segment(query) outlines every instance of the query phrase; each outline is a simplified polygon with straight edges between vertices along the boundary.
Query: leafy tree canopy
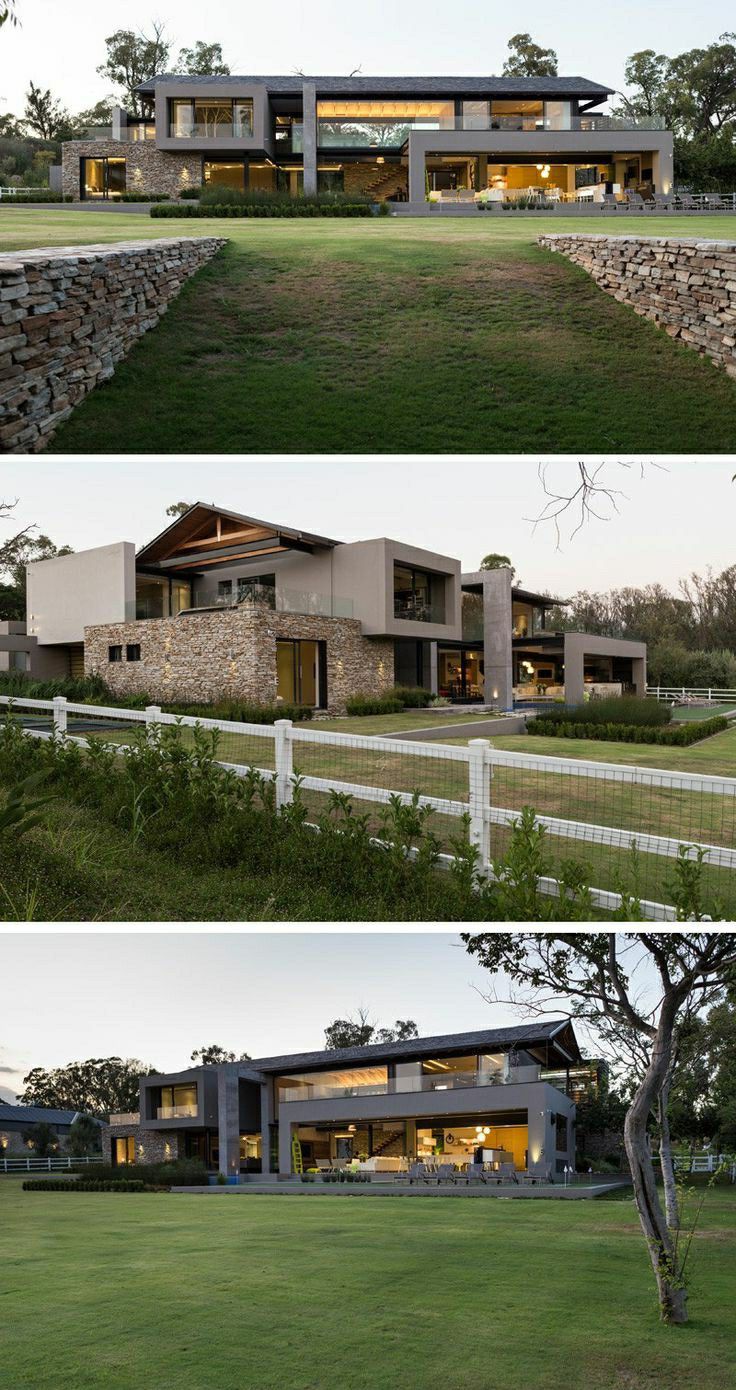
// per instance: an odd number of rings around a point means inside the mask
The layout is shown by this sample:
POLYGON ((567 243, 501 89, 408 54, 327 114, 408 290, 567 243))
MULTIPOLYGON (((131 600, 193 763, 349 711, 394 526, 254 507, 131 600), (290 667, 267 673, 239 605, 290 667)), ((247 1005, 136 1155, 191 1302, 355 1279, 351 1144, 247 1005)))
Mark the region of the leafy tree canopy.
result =
POLYGON ((115 1112, 127 1112, 137 1110, 139 1102, 139 1078, 157 1070, 154 1066, 129 1058, 111 1057, 90 1059, 80 1062, 72 1062, 63 1067, 48 1069, 41 1067, 33 1068, 23 1079, 24 1089, 18 1098, 20 1104, 42 1106, 73 1110, 104 1118, 115 1112))
POLYGON ((250 1060, 250 1054, 244 1052, 239 1054, 225 1049, 218 1044, 206 1045, 194 1050, 191 1055, 191 1061, 203 1066, 216 1065, 229 1062, 250 1060))
POLYGON ((70 138, 73 133, 73 123, 69 114, 53 96, 49 89, 43 90, 30 81, 26 99, 24 122, 26 129, 46 140, 58 140, 70 138))
POLYGON ((508 42, 509 55, 503 66, 503 76, 556 76, 558 69, 557 53, 550 48, 546 49, 536 44, 529 33, 520 33, 513 36, 508 42))
POLYGON ((24 1143, 33 1150, 35 1156, 42 1158, 47 1157, 59 1148, 58 1138, 52 1126, 46 1122, 38 1122, 21 1131, 21 1137, 24 1143))
POLYGON ((193 75, 230 75, 230 67, 223 62, 222 48, 219 43, 208 44, 198 39, 192 48, 184 48, 180 49, 176 66, 173 70, 178 73, 193 75))
POLYGON ((150 35, 129 30, 119 30, 106 38, 107 58, 97 69, 97 73, 119 91, 120 96, 130 113, 139 116, 143 114, 143 103, 137 88, 142 81, 167 69, 171 45, 165 34, 165 26, 154 21, 150 35))
POLYGON ((503 554, 494 553, 490 553, 481 560, 480 567, 481 571, 490 571, 505 567, 511 569, 512 579, 516 576, 516 570, 509 557, 503 554))
POLYGON ((369 1020, 368 1011, 361 1007, 354 1017, 334 1020, 325 1030, 325 1050, 334 1050, 407 1040, 418 1036, 418 1028, 414 1021, 397 1019, 392 1027, 379 1027, 369 1020))

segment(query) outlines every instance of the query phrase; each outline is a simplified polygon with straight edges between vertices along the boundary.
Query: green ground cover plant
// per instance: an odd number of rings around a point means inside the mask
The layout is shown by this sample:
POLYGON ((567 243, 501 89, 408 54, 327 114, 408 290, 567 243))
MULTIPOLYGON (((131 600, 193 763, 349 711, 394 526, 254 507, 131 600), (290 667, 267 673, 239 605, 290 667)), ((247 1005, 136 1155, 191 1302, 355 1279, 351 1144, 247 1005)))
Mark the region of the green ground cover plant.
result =
POLYGON ((594 724, 618 724, 632 726, 664 726, 670 722, 672 715, 671 706, 653 700, 631 696, 623 696, 588 700, 575 705, 555 704, 545 708, 538 717, 548 722, 562 722, 594 724))
MULTIPOLYGON (((274 783, 252 767, 241 777, 217 765, 219 735, 194 726, 184 739, 178 725, 132 731, 123 758, 111 743, 92 738, 86 750, 67 740, 38 741, 27 737, 12 717, 0 730, 0 784, 12 788, 20 779, 43 772, 48 788, 61 800, 82 807, 105 826, 80 846, 68 829, 58 844, 54 815, 62 806, 45 807, 50 820, 24 837, 18 853, 4 860, 0 881, 7 916, 14 920, 39 917, 137 916, 144 895, 143 917, 188 918, 192 874, 197 880, 196 906, 207 889, 204 874, 219 874, 216 893, 208 900, 206 919, 217 920, 222 913, 248 920, 254 896, 260 905, 256 915, 308 920, 587 920, 596 913, 589 887, 601 874, 601 854, 573 844, 552 857, 546 832, 529 804, 522 803, 512 825, 496 837, 492 877, 480 876, 477 847, 470 840, 468 815, 454 821, 441 838, 441 819, 413 793, 407 801, 392 793, 386 806, 367 811, 336 790, 306 801, 297 774, 291 803, 276 807, 274 783), (120 837, 133 849, 100 903, 96 854, 111 838, 119 849, 120 837), (541 893, 538 884, 553 874, 560 884, 557 898, 541 893), (184 893, 177 879, 181 842, 187 844, 184 893), (440 870, 439 854, 444 847, 454 856, 449 870, 440 870), (263 890, 269 888, 269 912, 263 910, 263 890), (129 906, 121 911, 120 893, 129 894, 129 906), (139 853, 146 867, 135 865, 139 853)), ((689 916, 722 915, 712 885, 704 880, 701 860, 657 863, 658 891, 689 916)), ((613 887, 624 894, 619 914, 622 920, 640 920, 642 892, 640 858, 634 852, 618 854, 613 887)))
MULTIPOLYGON (((228 248, 188 282, 155 331, 145 336, 107 382, 91 393, 50 441, 50 452, 94 454, 108 438, 123 452, 284 453, 473 453, 482 448, 529 453, 617 452, 730 452, 736 432, 736 381, 598 289, 585 272, 535 245, 539 233, 561 229, 555 216, 493 218, 249 218, 158 221, 128 213, 2 207, 1 249, 105 242, 177 234, 221 234, 226 229, 228 248), (625 413, 600 408, 614 390, 627 401, 625 413)), ((713 215, 689 218, 646 216, 647 235, 733 237, 733 218, 713 215)), ((565 218, 564 231, 589 231, 602 223, 565 218)))
POLYGON ((210 203, 206 205, 191 203, 182 208, 175 205, 154 205, 149 212, 152 218, 246 218, 367 217, 374 215, 370 206, 360 203, 314 203, 286 200, 282 202, 268 203, 210 203))
POLYGON ((79 1193, 99 1192, 126 1193, 160 1192, 170 1190, 167 1184, 150 1184, 138 1179, 93 1180, 85 1178, 78 1179, 35 1179, 23 1181, 23 1191, 79 1193))
POLYGON ((455 1390, 519 1390, 524 1385, 556 1390, 722 1390, 732 1379, 736 1220, 736 1187, 707 1191, 701 1224, 693 1240, 691 1320, 686 1330, 664 1327, 654 1318, 651 1275, 630 1193, 609 1201, 508 1201, 421 1196, 408 1198, 317 1196, 130 1194, 79 1194, 73 1203, 50 1193, 26 1193, 15 1178, 0 1179, 0 1261, 9 1274, 4 1294, 3 1370, 12 1390, 36 1390, 53 1377, 76 1390, 211 1390, 331 1390, 337 1382, 356 1390, 423 1390, 437 1379, 439 1339, 444 1346, 442 1379, 455 1390), (442 1305, 427 1295, 427 1274, 440 1260, 442 1268, 442 1305), (547 1268, 550 1249, 555 1251, 555 1278, 537 1279, 529 1297, 529 1271, 547 1268), (162 1328, 184 1328, 175 1356, 162 1328), (58 1277, 38 1277, 53 1256, 58 1277), (273 1310, 278 1309, 279 1334, 274 1337, 273 1310), (338 1269, 340 1297, 331 1293, 338 1269))

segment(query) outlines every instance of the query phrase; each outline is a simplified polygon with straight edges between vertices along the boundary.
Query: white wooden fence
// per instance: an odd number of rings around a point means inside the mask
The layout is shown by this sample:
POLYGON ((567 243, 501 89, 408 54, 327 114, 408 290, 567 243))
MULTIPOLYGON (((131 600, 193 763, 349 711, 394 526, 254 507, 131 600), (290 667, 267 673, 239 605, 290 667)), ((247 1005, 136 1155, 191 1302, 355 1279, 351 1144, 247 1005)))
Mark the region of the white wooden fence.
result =
POLYGON ((101 1154, 78 1157, 66 1156, 52 1156, 44 1157, 22 1156, 7 1157, 0 1159, 0 1173, 7 1174, 22 1172, 34 1173, 39 1172, 52 1172, 71 1169, 77 1166, 103 1162, 101 1154))
MULTIPOLYGON (((12 706, 29 737, 68 739, 84 747, 101 737, 124 756, 141 727, 154 731, 168 726, 217 732, 216 761, 241 778, 252 769, 274 784, 277 807, 290 803, 297 780, 303 792, 327 795, 333 790, 357 801, 385 807, 394 797, 406 804, 418 793, 418 804, 436 813, 430 828, 466 815, 482 873, 493 874, 492 858, 501 858, 523 806, 531 806, 547 832, 546 845, 555 857, 554 873, 540 879, 540 891, 559 896, 562 858, 585 862, 598 885, 591 891, 595 907, 611 912, 621 905, 620 878, 633 844, 640 858, 639 882, 633 885, 645 916, 652 920, 676 920, 675 908, 666 901, 664 869, 670 871, 683 843, 691 858, 701 851, 711 894, 736 913, 736 779, 498 750, 487 739, 472 739, 464 746, 333 732, 314 724, 295 725, 287 719, 266 725, 164 714, 158 706, 137 710, 67 702, 64 698, 36 700, 0 696, 0 708, 12 706)), ((453 855, 444 852, 439 861, 447 868, 453 855)))
POLYGON ((682 687, 654 685, 648 685, 646 689, 647 696, 656 698, 660 702, 670 703, 674 701, 685 702, 691 700, 699 702, 705 701, 732 706, 736 708, 736 689, 722 689, 711 687, 682 687))

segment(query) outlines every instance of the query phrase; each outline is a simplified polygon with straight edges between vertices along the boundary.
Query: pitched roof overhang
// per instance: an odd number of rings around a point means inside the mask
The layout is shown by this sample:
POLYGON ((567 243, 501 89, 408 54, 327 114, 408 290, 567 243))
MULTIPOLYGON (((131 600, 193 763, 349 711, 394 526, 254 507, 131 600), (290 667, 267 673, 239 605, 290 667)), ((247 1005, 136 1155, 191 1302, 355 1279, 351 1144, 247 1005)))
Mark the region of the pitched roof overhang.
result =
POLYGON ((292 550, 300 550, 308 553, 321 548, 335 548, 340 542, 308 532, 247 516, 210 504, 196 502, 161 533, 138 551, 136 558, 137 567, 144 570, 173 570, 182 571, 205 568, 292 550))
MULTIPOLYGON (((481 96, 548 98, 574 97, 585 99, 588 105, 598 104, 613 94, 616 90, 580 76, 543 76, 534 78, 493 76, 383 76, 353 75, 349 76, 292 74, 288 75, 232 75, 223 76, 192 75, 185 78, 194 91, 198 84, 230 86, 239 83, 265 86, 268 94, 300 96, 305 83, 315 84, 317 95, 366 97, 392 96, 423 97, 459 96, 471 98, 481 96)), ((139 84, 137 91, 144 95, 154 94, 156 85, 172 81, 183 82, 182 74, 162 73, 152 76, 139 84)))

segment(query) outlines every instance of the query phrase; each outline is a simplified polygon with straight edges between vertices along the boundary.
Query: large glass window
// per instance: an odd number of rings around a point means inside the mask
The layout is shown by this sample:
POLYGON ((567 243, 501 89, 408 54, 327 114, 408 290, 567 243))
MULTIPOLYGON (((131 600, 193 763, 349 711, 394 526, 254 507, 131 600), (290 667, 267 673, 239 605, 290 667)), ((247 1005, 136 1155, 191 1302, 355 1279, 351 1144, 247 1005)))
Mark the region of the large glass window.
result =
POLYGON ((546 101, 544 105, 544 120, 545 128, 555 130, 569 130, 571 126, 571 103, 567 101, 546 101))
POLYGON ((113 1166, 121 1166, 135 1163, 135 1141, 133 1136, 113 1137, 111 1148, 111 1160, 113 1166))
POLYGON ((394 616, 401 619, 437 623, 445 623, 445 577, 398 563, 394 564, 394 616))
POLYGON ((508 100, 494 99, 491 105, 491 127, 495 129, 520 130, 535 130, 542 127, 544 123, 544 103, 540 100, 525 100, 517 98, 508 100))
POLYGON ((490 102, 486 100, 471 100, 462 102, 463 123, 463 129, 488 129, 490 122, 490 102))
POLYGON ((246 185, 245 172, 245 161, 203 161, 203 180, 205 185, 215 185, 233 188, 243 192, 246 185))
POLYGON ((80 160, 80 195, 83 200, 106 199, 110 197, 118 196, 126 191, 126 162, 125 158, 111 157, 95 158, 89 157, 80 160))
POLYGON ((264 162, 258 163, 250 162, 248 166, 248 185, 250 189, 271 192, 276 191, 277 183, 276 177, 277 171, 273 164, 264 162))
POLYGON ((280 640, 276 641, 277 655, 277 695, 284 703, 323 708, 326 704, 326 663, 323 642, 307 640, 280 640))
POLYGON ((196 1083, 170 1085, 161 1087, 160 1102, 157 1108, 156 1119, 166 1119, 196 1118, 198 1112, 197 1089, 196 1083))
POLYGON ((319 147, 376 147, 387 146, 400 148, 405 142, 411 129, 453 129, 455 122, 454 102, 438 100, 376 100, 325 100, 317 102, 318 142, 319 147))
POLYGON ((169 132, 173 138, 250 138, 253 133, 253 103, 251 99, 235 100, 228 98, 178 98, 171 101, 169 132))
POLYGON ((438 688, 440 696, 454 701, 465 702, 481 702, 484 698, 484 660, 483 651, 459 647, 449 647, 438 649, 438 688))

